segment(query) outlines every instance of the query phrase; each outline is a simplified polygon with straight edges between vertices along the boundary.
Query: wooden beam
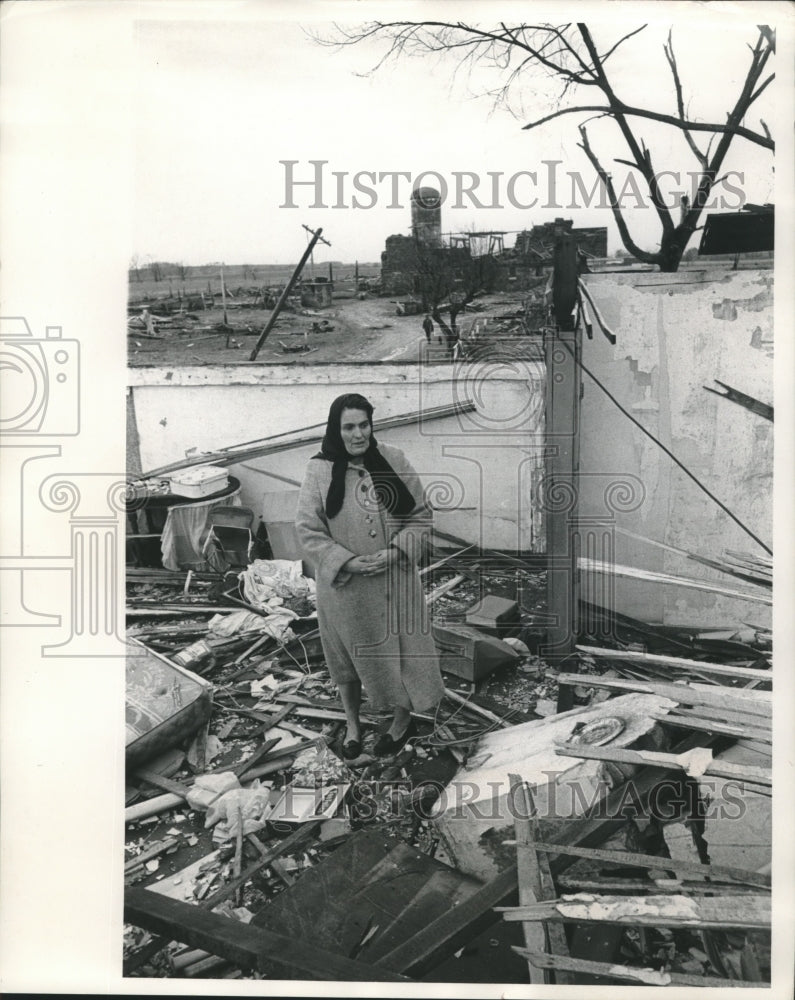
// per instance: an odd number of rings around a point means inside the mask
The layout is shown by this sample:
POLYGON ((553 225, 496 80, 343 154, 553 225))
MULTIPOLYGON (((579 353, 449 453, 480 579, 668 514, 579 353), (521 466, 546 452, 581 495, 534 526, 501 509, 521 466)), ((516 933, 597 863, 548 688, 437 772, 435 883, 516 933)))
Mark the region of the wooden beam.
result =
POLYGON ((222 888, 203 901, 202 905, 211 908, 229 898, 257 872, 268 865, 274 860, 307 843, 320 825, 320 821, 312 821, 302 824, 283 840, 270 848, 254 862, 238 877, 233 879, 222 888))
MULTIPOLYGON (((640 751, 621 748, 580 746, 574 747, 557 746, 556 751, 557 755, 569 757, 674 769, 679 768, 689 773, 692 765, 698 766, 701 762, 694 756, 699 748, 680 755, 650 751, 640 751)), ((736 779, 766 785, 772 785, 772 776, 769 768, 760 768, 712 759, 704 768, 698 767, 698 773, 718 777, 736 779)))
POLYGON ((575 648, 586 655, 601 659, 625 660, 629 661, 674 667, 683 670, 697 670, 702 673, 738 679, 767 681, 772 684, 773 679, 772 670, 715 664, 696 660, 629 650, 617 650, 578 644, 575 648))
MULTIPOLYGON (((516 838, 517 871, 518 891, 520 905, 529 905, 547 897, 542 894, 540 875, 535 852, 531 846, 534 839, 533 823, 530 817, 535 811, 528 794, 527 786, 517 774, 509 774, 510 788, 516 838)), ((524 942, 527 949, 546 947, 547 927, 539 928, 536 923, 528 922, 522 925, 524 942)), ((550 978, 537 967, 528 961, 528 975, 530 984, 550 983, 550 978)))
POLYGON ((125 892, 124 921, 219 956, 239 965, 265 973, 270 962, 297 969, 314 979, 367 982, 376 981, 406 981, 404 977, 392 972, 349 959, 318 947, 310 941, 301 941, 210 912, 205 908, 187 903, 144 889, 132 888, 125 892))
POLYGON ((640 853, 586 848, 575 845, 560 845, 551 843, 536 841, 534 847, 536 851, 553 855, 558 854, 612 863, 628 867, 637 867, 651 870, 672 871, 680 875, 691 875, 719 879, 730 879, 749 885, 765 888, 771 888, 771 875, 734 867, 713 865, 705 865, 685 860, 664 858, 640 853))
MULTIPOLYGON (((558 678, 559 685, 579 685, 616 690, 635 691, 659 695, 684 705, 706 706, 717 709, 726 709, 759 719, 758 726, 766 725, 762 720, 771 718, 772 712, 772 703, 769 697, 747 697, 735 691, 730 692, 725 688, 706 689, 693 687, 692 685, 607 678, 594 675, 583 675, 571 673, 561 673, 558 678)), ((760 692, 762 696, 770 693, 760 692)))
POLYGON ((564 970, 652 986, 687 986, 710 987, 722 989, 727 987, 744 988, 770 988, 770 983, 728 979, 720 977, 694 975, 656 970, 573 958, 564 958, 537 952, 532 952, 512 945, 514 951, 531 961, 545 968, 564 970))
MULTIPOLYGON (((255 440, 202 455, 197 458, 185 459, 142 473, 139 481, 162 476, 168 473, 202 464, 208 464, 228 466, 241 463, 250 459, 315 444, 321 436, 319 432, 325 426, 325 422, 255 440)), ((475 403, 468 399, 452 403, 391 416, 379 419, 379 431, 459 415, 475 410, 475 403)))
POLYGON ((445 696, 471 712, 501 727, 507 727, 510 725, 506 720, 487 709, 483 708, 475 703, 470 699, 464 697, 451 689, 445 688, 445 696))
POLYGON ((751 739, 772 744, 772 730, 746 727, 741 725, 733 725, 714 720, 699 718, 671 713, 650 713, 650 717, 665 724, 696 731, 702 731, 731 736, 741 739, 751 739))
POLYGON ((124 867, 125 874, 143 865, 146 861, 150 860, 167 851, 179 843, 178 837, 170 837, 152 845, 138 855, 131 858, 125 862, 124 867))
POLYGON ((519 907, 498 907, 507 921, 541 920, 556 920, 568 922, 603 922, 634 926, 716 928, 769 928, 771 923, 771 895, 752 895, 705 897, 689 897, 685 895, 652 895, 636 896, 596 895, 585 893, 560 897, 556 900, 519 907))
POLYGON ((643 570, 639 568, 621 565, 612 562, 602 561, 582 557, 577 560, 578 567, 583 571, 641 580, 664 585, 674 585, 688 589, 699 590, 772 606, 772 597, 768 594, 760 594, 726 588, 709 581, 643 570))

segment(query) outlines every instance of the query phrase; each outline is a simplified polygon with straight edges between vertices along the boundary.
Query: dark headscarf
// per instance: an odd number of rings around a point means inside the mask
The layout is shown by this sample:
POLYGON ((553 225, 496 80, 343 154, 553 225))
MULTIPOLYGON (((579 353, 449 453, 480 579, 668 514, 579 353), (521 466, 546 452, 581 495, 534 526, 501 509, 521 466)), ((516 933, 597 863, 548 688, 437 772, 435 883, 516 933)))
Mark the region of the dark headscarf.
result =
MULTIPOLYGON (((373 405, 364 397, 356 392, 339 396, 331 404, 325 433, 320 453, 312 457, 323 459, 332 463, 332 476, 325 504, 325 511, 328 518, 334 518, 342 508, 345 494, 345 477, 350 456, 341 437, 341 417, 344 409, 357 409, 365 412, 372 428, 373 405)), ((374 484, 376 497, 380 506, 394 515, 406 516, 415 508, 416 502, 410 491, 379 450, 375 437, 372 433, 368 448, 363 455, 363 465, 370 474, 374 484)))

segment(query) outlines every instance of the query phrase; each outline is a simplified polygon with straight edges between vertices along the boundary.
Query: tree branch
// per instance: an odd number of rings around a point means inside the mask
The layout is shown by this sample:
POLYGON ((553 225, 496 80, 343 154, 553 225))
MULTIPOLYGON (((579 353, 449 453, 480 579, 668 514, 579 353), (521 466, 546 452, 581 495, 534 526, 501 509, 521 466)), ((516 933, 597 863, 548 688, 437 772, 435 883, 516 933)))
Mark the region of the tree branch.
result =
POLYGON ((659 255, 642 250, 632 239, 623 216, 610 174, 604 169, 590 146, 585 128, 580 126, 579 130, 582 140, 579 147, 584 150, 596 172, 604 184, 607 191, 611 209, 623 243, 626 249, 642 262, 653 264, 659 262, 659 255))
MULTIPOLYGON (((672 42, 672 30, 669 30, 667 42, 663 49, 673 76, 679 117, 683 122, 685 119, 685 110, 682 86, 672 42)), ((688 128, 682 128, 687 144, 704 170, 709 166, 707 157, 696 144, 688 128)))
POLYGON ((757 133, 739 125, 733 126, 727 124, 684 121, 672 116, 617 102, 616 106, 584 105, 561 109, 523 126, 523 130, 531 130, 567 114, 596 112, 609 116, 615 116, 617 111, 629 117, 639 117, 671 125, 683 130, 701 131, 720 134, 729 132, 771 150, 775 150, 775 142, 768 136, 757 133))

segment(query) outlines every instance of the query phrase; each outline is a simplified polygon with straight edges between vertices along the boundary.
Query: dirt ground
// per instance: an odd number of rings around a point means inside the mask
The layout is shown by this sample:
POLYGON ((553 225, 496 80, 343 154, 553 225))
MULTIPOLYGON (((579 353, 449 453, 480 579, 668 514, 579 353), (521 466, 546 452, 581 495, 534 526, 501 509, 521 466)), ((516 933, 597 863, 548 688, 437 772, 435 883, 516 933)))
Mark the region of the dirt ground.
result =
MULTIPOLYGON (((428 349, 422 327, 422 316, 398 316, 395 299, 369 297, 363 300, 352 298, 335 298, 332 307, 320 310, 283 311, 259 353, 257 361, 262 364, 383 361, 416 363, 427 355, 428 349), (332 328, 321 332, 313 331, 313 325, 325 322, 332 328), (289 351, 303 345, 309 350, 289 351)), ((130 327, 128 335, 128 363, 131 367, 144 366, 246 363, 270 316, 269 309, 227 309, 229 331, 223 328, 223 313, 216 303, 216 307, 175 316, 170 323, 156 322, 158 339, 149 339, 141 328, 130 327)), ((462 337, 467 337, 475 321, 515 312, 522 304, 521 293, 506 292, 487 295, 477 300, 478 312, 466 312, 458 318, 462 337)), ((431 346, 431 356, 446 361, 447 354, 435 336, 431 346)))

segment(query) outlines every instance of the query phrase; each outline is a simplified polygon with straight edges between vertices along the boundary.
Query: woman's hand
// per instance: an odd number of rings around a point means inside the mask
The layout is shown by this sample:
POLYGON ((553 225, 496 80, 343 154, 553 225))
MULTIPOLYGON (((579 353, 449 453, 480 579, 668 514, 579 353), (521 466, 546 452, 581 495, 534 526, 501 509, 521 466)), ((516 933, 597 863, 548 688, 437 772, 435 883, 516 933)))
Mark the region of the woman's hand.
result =
POLYGON ((394 548, 389 547, 380 550, 370 556, 366 557, 369 561, 369 569, 366 575, 373 575, 384 572, 399 561, 401 556, 400 552, 394 548))
POLYGON ((395 548, 385 548, 371 555, 357 556, 345 563, 342 569, 347 572, 358 575, 369 576, 380 575, 400 560, 400 553, 395 548))
POLYGON ((355 575, 371 576, 384 571, 385 567, 379 567, 374 563, 375 557, 373 554, 368 556, 357 556, 350 559, 343 565, 342 570, 355 575))

